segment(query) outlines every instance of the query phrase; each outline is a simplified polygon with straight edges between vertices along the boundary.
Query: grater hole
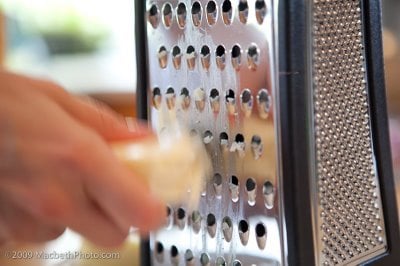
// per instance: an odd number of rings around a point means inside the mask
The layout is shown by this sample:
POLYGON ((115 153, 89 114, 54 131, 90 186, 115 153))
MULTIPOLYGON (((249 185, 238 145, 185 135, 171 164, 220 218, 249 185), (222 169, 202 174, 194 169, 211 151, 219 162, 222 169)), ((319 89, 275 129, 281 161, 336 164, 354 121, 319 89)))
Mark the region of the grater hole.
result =
POLYGON ((240 97, 241 101, 241 108, 245 117, 249 117, 251 115, 253 106, 253 97, 250 90, 248 89, 244 89, 240 97))
POLYGON ((216 1, 209 1, 207 4, 206 8, 207 16, 207 21, 210 26, 215 24, 217 19, 217 15, 218 11, 217 10, 217 6, 215 2, 216 1))
POLYGON ((181 50, 179 46, 174 46, 172 50, 172 59, 174 68, 178 70, 181 66, 181 61, 182 55, 181 50))
POLYGON ((213 88, 210 92, 210 97, 209 95, 210 103, 211 107, 214 113, 219 113, 220 107, 220 100, 219 91, 215 88, 213 88))
POLYGON ((209 266, 210 264, 210 256, 206 253, 202 253, 200 256, 200 264, 203 266, 209 266))
POLYGON ((266 15, 266 10, 267 10, 265 1, 263 0, 256 0, 255 4, 256 14, 257 23, 262 24, 266 15))
POLYGON ((211 131, 208 130, 204 132, 203 136, 203 140, 204 144, 210 144, 213 139, 213 135, 211 131))
POLYGON ((229 25, 232 23, 232 16, 233 14, 232 9, 232 5, 230 0, 225 0, 222 4, 222 15, 224 23, 224 24, 229 25))
POLYGON ((243 135, 239 133, 235 136, 235 140, 232 144, 230 151, 232 152, 236 152, 239 157, 242 158, 245 156, 245 140, 243 135))
POLYGON ((256 203, 256 181, 252 178, 248 178, 246 181, 246 188, 248 199, 248 203, 250 206, 254 206, 256 203))
POLYGON ((158 87, 154 87, 156 88, 153 88, 152 95, 152 101, 153 105, 157 110, 161 107, 162 99, 161 92, 159 88, 158 87))
POLYGON ((218 198, 221 198, 222 188, 222 176, 218 173, 216 173, 213 178, 213 185, 215 193, 218 198))
POLYGON ((231 62, 234 69, 239 70, 241 65, 241 55, 242 51, 240 46, 237 44, 235 45, 234 45, 231 51, 231 62))
POLYGON ((268 118, 271 107, 271 98, 269 93, 267 89, 261 89, 258 94, 257 97, 257 101, 258 109, 260 117, 264 119, 268 118))
POLYGON ((235 104, 236 106, 235 92, 231 89, 229 89, 226 93, 225 99, 227 108, 229 115, 235 115, 236 111, 236 109, 235 104))
POLYGON ((166 209, 167 211, 166 224, 167 228, 171 227, 173 223, 173 211, 171 207, 167 205, 166 209))
POLYGON ((267 231, 265 225, 261 223, 258 223, 255 228, 255 229, 257 244, 260 249, 264 249, 266 244, 266 235, 267 231))
POLYGON ((208 70, 210 66, 210 49, 207 45, 203 45, 200 52, 201 57, 202 67, 206 70, 208 70))
POLYGON ((187 265, 192 265, 194 262, 194 257, 193 252, 189 249, 188 248, 185 252, 184 256, 186 264, 187 265))
POLYGON ((247 221, 245 220, 241 220, 238 225, 239 236, 240 240, 243 245, 247 245, 249 238, 249 225, 247 221))
POLYGON ((156 260, 160 263, 163 263, 164 261, 164 247, 162 243, 158 241, 155 244, 155 252, 156 252, 155 256, 156 260))
POLYGON ((257 160, 262 156, 263 150, 263 145, 261 137, 257 135, 254 135, 251 140, 251 147, 253 155, 255 160, 257 160))
POLYGON ((174 245, 172 246, 171 247, 170 251, 171 261, 174 265, 175 264, 179 263, 179 253, 178 248, 174 245))
POLYGON ((232 175, 230 178, 229 183, 229 187, 231 195, 231 198, 233 202, 238 202, 239 198, 239 180, 236 176, 232 175))
POLYGON ((148 13, 148 19, 153 28, 157 28, 158 27, 159 19, 159 10, 157 6, 156 5, 152 5, 149 10, 148 13))
POLYGON ((216 260, 216 261, 215 265, 218 266, 226 266, 226 262, 224 257, 218 257, 216 260))
POLYGON ((263 186, 263 191, 265 207, 267 207, 267 209, 272 209, 272 208, 274 205, 274 196, 275 192, 274 190, 274 186, 270 181, 266 181, 263 186))
POLYGON ((177 219, 176 223, 178 227, 178 228, 183 229, 184 229, 185 225, 186 217, 186 211, 182 208, 178 208, 176 213, 176 217, 177 219))
POLYGON ((200 26, 202 17, 202 9, 201 4, 197 1, 193 3, 191 11, 192 16, 192 20, 195 27, 196 27, 200 26))
POLYGON ((227 242, 230 242, 232 239, 233 228, 233 224, 231 218, 227 216, 223 218, 222 223, 222 230, 224 237, 227 242))
POLYGON ((174 89, 171 87, 170 86, 167 90, 166 95, 166 101, 168 109, 171 110, 175 108, 176 95, 174 89))
POLYGON ((205 96, 206 98, 205 92, 203 88, 197 88, 196 90, 195 88, 194 95, 195 105, 198 111, 203 111, 205 106, 205 96))
POLYGON ((233 260, 232 266, 242 266, 242 264, 239 260, 235 260, 234 262, 233 260))
POLYGON ((187 10, 186 5, 182 2, 180 2, 177 7, 177 12, 176 10, 177 16, 177 20, 179 27, 183 29, 184 28, 186 24, 187 10))
POLYGON ((249 8, 247 0, 240 0, 238 5, 239 15, 239 20, 244 24, 246 24, 247 23, 249 8))
POLYGON ((259 49, 256 44, 251 44, 253 45, 250 45, 247 51, 248 65, 249 69, 254 70, 256 70, 259 63, 259 49))
POLYGON ((186 55, 187 65, 189 70, 193 70, 195 67, 196 53, 195 48, 191 45, 189 45, 186 50, 186 55))
POLYGON ((165 3, 162 8, 163 20, 164 25, 166 28, 170 28, 172 24, 173 13, 173 9, 171 4, 169 3, 165 3))
POLYGON ((216 53, 216 61, 217 67, 221 70, 223 70, 225 67, 225 47, 223 45, 219 45, 216 50, 215 55, 216 53))
POLYGON ((214 214, 211 213, 207 215, 206 224, 207 222, 207 230, 210 236, 210 237, 214 238, 216 233, 216 218, 214 214))
POLYGON ((185 87, 181 89, 180 96, 180 103, 181 107, 183 110, 187 110, 189 108, 190 104, 190 99, 189 90, 185 87))
POLYGON ((226 151, 228 149, 229 141, 229 137, 227 133, 225 132, 221 132, 219 138, 220 146, 223 151, 226 151))
POLYGON ((161 46, 158 51, 158 55, 159 64, 160 68, 165 69, 167 67, 168 59, 168 52, 165 46, 161 46))
POLYGON ((194 232, 197 233, 200 231, 201 227, 201 215, 199 211, 193 211, 190 218, 191 220, 191 224, 194 232))

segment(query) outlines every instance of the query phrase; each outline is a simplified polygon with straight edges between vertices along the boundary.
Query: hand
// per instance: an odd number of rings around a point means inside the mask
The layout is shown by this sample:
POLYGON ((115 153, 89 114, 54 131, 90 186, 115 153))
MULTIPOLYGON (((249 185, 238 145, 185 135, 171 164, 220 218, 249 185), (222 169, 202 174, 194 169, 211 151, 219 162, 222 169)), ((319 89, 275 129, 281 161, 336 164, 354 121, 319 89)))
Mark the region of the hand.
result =
POLYGON ((95 243, 107 246, 115 246, 124 241, 130 226, 135 226, 144 231, 155 229, 165 220, 165 206, 151 196, 149 191, 134 174, 122 165, 116 158, 107 143, 112 140, 139 139, 151 135, 148 129, 138 125, 134 132, 129 131, 124 120, 102 105, 94 101, 86 101, 74 97, 58 86, 52 83, 15 75, 0 70, 0 238, 3 242, 12 240, 25 241, 42 241, 55 238, 63 232, 65 227, 70 227, 95 243))

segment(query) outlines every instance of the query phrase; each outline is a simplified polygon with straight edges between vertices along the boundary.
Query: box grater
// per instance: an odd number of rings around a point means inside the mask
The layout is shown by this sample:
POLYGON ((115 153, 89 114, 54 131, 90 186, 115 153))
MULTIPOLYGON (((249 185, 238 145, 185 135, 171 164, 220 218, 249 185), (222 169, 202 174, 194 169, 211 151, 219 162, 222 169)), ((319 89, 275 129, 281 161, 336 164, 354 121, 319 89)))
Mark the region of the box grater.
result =
POLYGON ((206 184, 199 197, 199 207, 191 210, 185 202, 167 206, 168 214, 164 228, 150 234, 149 241, 143 241, 142 265, 357 265, 361 264, 394 265, 400 261, 396 248, 400 248, 400 239, 394 188, 391 170, 383 78, 380 26, 380 6, 378 1, 346 0, 160 0, 136 1, 136 27, 138 74, 138 98, 139 116, 148 119, 154 130, 161 131, 165 129, 160 120, 166 114, 203 141, 213 164, 213 173, 203 178, 206 184))

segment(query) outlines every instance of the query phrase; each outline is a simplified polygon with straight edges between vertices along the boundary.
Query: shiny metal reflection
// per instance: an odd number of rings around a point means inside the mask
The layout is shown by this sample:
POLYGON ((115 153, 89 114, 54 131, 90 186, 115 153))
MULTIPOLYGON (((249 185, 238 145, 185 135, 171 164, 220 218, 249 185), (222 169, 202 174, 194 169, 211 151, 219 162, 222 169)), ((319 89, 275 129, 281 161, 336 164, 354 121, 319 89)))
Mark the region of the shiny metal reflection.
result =
POLYGON ((234 262, 233 260, 232 266, 242 266, 242 264, 239 260, 235 260, 234 262))
POLYGON ((247 52, 248 65, 249 69, 254 70, 256 70, 258 66, 259 62, 259 57, 260 51, 256 44, 251 44, 248 49, 247 52))
POLYGON ((164 261, 164 247, 162 243, 158 241, 155 244, 155 256, 156 260, 160 263, 163 263, 164 261))
POLYGON ((205 145, 206 143, 206 145, 211 143, 213 139, 213 135, 211 131, 207 130, 206 130, 203 135, 203 141, 205 145))
POLYGON ((233 115, 232 116, 236 114, 236 103, 235 94, 234 90, 230 89, 226 92, 225 98, 227 110, 229 115, 233 115))
POLYGON ((195 67, 195 63, 197 55, 196 54, 195 48, 191 45, 187 47, 186 54, 187 65, 189 70, 193 70, 195 67))
POLYGON ((268 118, 272 103, 271 101, 271 97, 267 89, 261 89, 258 94, 257 97, 257 105, 259 113, 259 116, 263 119, 264 119, 268 118))
POLYGON ((224 217, 222 221, 222 226, 221 224, 223 234, 226 241, 229 242, 232 240, 233 228, 233 226, 232 221, 230 217, 226 216, 227 217, 224 217))
POLYGON ((218 11, 216 2, 214 1, 209 1, 207 4, 206 8, 207 16, 207 23, 211 26, 215 24, 217 20, 218 15, 218 11))
POLYGON ((202 8, 201 4, 197 1, 195 2, 194 2, 191 9, 192 19, 193 24, 195 27, 199 27, 201 23, 202 17, 202 8))
POLYGON ((240 22, 242 22, 244 24, 248 23, 247 22, 249 12, 249 8, 247 0, 240 0, 238 5, 239 17, 240 22))
POLYGON ((229 183, 229 188, 231 196, 232 201, 234 202, 238 202, 239 198, 239 180, 236 176, 232 175, 230 178, 229 183))
POLYGON ((210 94, 209 99, 211 108, 215 114, 218 114, 220 110, 220 100, 219 91, 215 88, 213 88, 210 92, 210 94))
POLYGON ((216 63, 217 67, 221 70, 224 70, 225 68, 225 60, 226 62, 225 55, 225 47, 223 45, 219 45, 216 49, 215 55, 216 57, 216 63))
POLYGON ((158 56, 159 64, 160 68, 165 69, 167 67, 168 59, 168 52, 165 46, 161 46, 158 51, 158 56))
POLYGON ((250 90, 248 89, 244 89, 240 97, 241 103, 241 108, 243 113, 245 117, 247 117, 251 116, 252 111, 253 107, 253 97, 250 90))
POLYGON ((173 9, 171 4, 167 2, 167 3, 164 4, 162 8, 163 20, 164 25, 166 28, 170 28, 172 24, 173 20, 173 9))
POLYGON ((255 180, 252 178, 248 178, 246 182, 246 190, 248 199, 248 203, 250 206, 254 206, 256 203, 256 189, 257 185, 255 180))
POLYGON ((267 9, 266 4, 264 0, 256 0, 255 4, 256 16, 257 22, 260 24, 262 24, 266 15, 267 11, 267 9))
POLYGON ((233 10, 232 9, 232 4, 230 0, 225 0, 222 4, 222 16, 224 23, 224 24, 229 25, 232 23, 233 10))
POLYGON ((200 52, 202 67, 206 70, 208 70, 210 66, 210 58, 211 56, 210 49, 207 45, 203 45, 200 52))
POLYGON ((216 260, 216 261, 215 265, 218 266, 226 266, 226 263, 225 258, 221 257, 218 257, 216 260))
POLYGON ((199 233, 199 232, 201 228, 201 219, 202 221, 201 215, 199 211, 193 211, 191 217, 191 224, 192 228, 195 233, 199 233))
POLYGON ((158 27, 159 21, 159 10, 158 8, 154 3, 150 8, 148 12, 148 20, 150 24, 151 24, 154 29, 158 27))
POLYGON ((182 208, 178 208, 176 212, 176 223, 179 229, 183 230, 185 228, 186 222, 186 211, 182 208))
POLYGON ((221 132, 220 135, 220 139, 219 137, 220 142, 220 146, 222 151, 228 151, 229 143, 229 137, 227 133, 225 132, 221 132))
POLYGON ((187 110, 188 109, 190 105, 190 101, 191 99, 189 94, 189 90, 185 87, 181 90, 179 98, 180 105, 183 110, 187 110))
POLYGON ((252 153, 253 155, 255 160, 257 160, 262 157, 263 151, 263 145, 261 137, 257 135, 254 135, 251 140, 251 147, 252 153))
POLYGON ((171 245, 170 253, 171 261, 172 265, 179 265, 179 252, 176 246, 174 244, 172 247, 171 245))
POLYGON ((210 258, 208 254, 206 253, 202 253, 200 256, 200 264, 203 266, 209 266, 210 264, 210 258))
POLYGON ((198 88, 194 90, 194 97, 195 105, 197 109, 197 110, 202 111, 204 110, 205 106, 206 95, 204 89, 202 88, 198 88))
POLYGON ((275 196, 274 188, 273 184, 269 181, 266 181, 263 186, 263 188, 264 202, 267 209, 272 209, 274 204, 274 194, 275 196))
POLYGON ((179 70, 181 66, 181 61, 182 57, 181 48, 180 50, 179 46, 174 46, 172 50, 172 59, 173 65, 176 70, 179 70))
POLYGON ((238 71, 239 69, 240 71, 241 63, 241 56, 242 52, 241 47, 237 44, 235 45, 234 45, 231 51, 231 62, 234 69, 238 71))
POLYGON ((210 213, 209 215, 208 213, 206 220, 207 226, 207 230, 211 238, 214 238, 216 234, 216 229, 217 225, 216 216, 215 218, 214 214, 210 213))
POLYGON ((162 98, 161 91, 158 87, 154 87, 156 88, 153 88, 152 95, 152 103, 155 109, 160 109, 162 102, 162 98))
POLYGON ((213 179, 213 185, 216 197, 219 198, 221 198, 222 186, 222 177, 219 173, 215 173, 213 179))
POLYGON ((185 3, 181 2, 180 2, 177 7, 176 9, 177 19, 178 26, 182 29, 184 28, 186 24, 187 14, 187 9, 185 3))
POLYGON ((267 235, 267 230, 264 224, 260 223, 258 223, 255 228, 256 238, 258 247, 262 250, 264 249, 266 245, 267 235))
POLYGON ((167 90, 166 95, 166 101, 168 109, 171 110, 175 108, 176 96, 174 89, 171 87, 170 86, 167 90))
POLYGON ((184 257, 186 266, 193 266, 195 265, 195 261, 193 253, 190 249, 187 249, 185 252, 184 257))
POLYGON ((239 235, 240 240, 243 245, 246 246, 248 242, 249 238, 249 225, 247 221, 245 220, 241 220, 239 223, 238 227, 239 235))

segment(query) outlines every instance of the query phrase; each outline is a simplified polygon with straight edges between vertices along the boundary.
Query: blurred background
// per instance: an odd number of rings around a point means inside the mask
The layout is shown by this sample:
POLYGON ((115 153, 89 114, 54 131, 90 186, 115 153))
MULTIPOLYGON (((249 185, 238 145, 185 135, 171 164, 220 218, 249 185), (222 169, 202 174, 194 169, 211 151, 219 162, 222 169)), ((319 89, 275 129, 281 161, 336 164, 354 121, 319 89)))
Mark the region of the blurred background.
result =
MULTIPOLYGON (((134 98, 136 78, 134 27, 134 0, 97 1, 99 0, 0 0, 0 64, 13 71, 50 79, 59 83, 73 93, 90 95, 105 102, 121 114, 135 116, 134 98)), ((386 83, 390 121, 393 159, 396 176, 400 179, 400 17, 400 0, 383 0, 384 46, 384 56, 386 68, 386 83)), ((91 262, 85 261, 69 262, 55 261, 37 262, 38 265, 116 265, 137 265, 138 254, 137 249, 138 238, 133 234, 124 246, 117 250, 123 256, 116 261, 91 262)), ((68 232, 56 241, 32 249, 69 251, 84 250, 97 250, 99 249, 86 242, 73 232, 68 232)), ((0 257, 0 265, 17 265, 10 262, 2 263, 0 257)), ((23 244, 16 244, 16 248, 27 249, 23 244)), ((35 265, 36 262, 30 261, 28 265, 35 265)))

